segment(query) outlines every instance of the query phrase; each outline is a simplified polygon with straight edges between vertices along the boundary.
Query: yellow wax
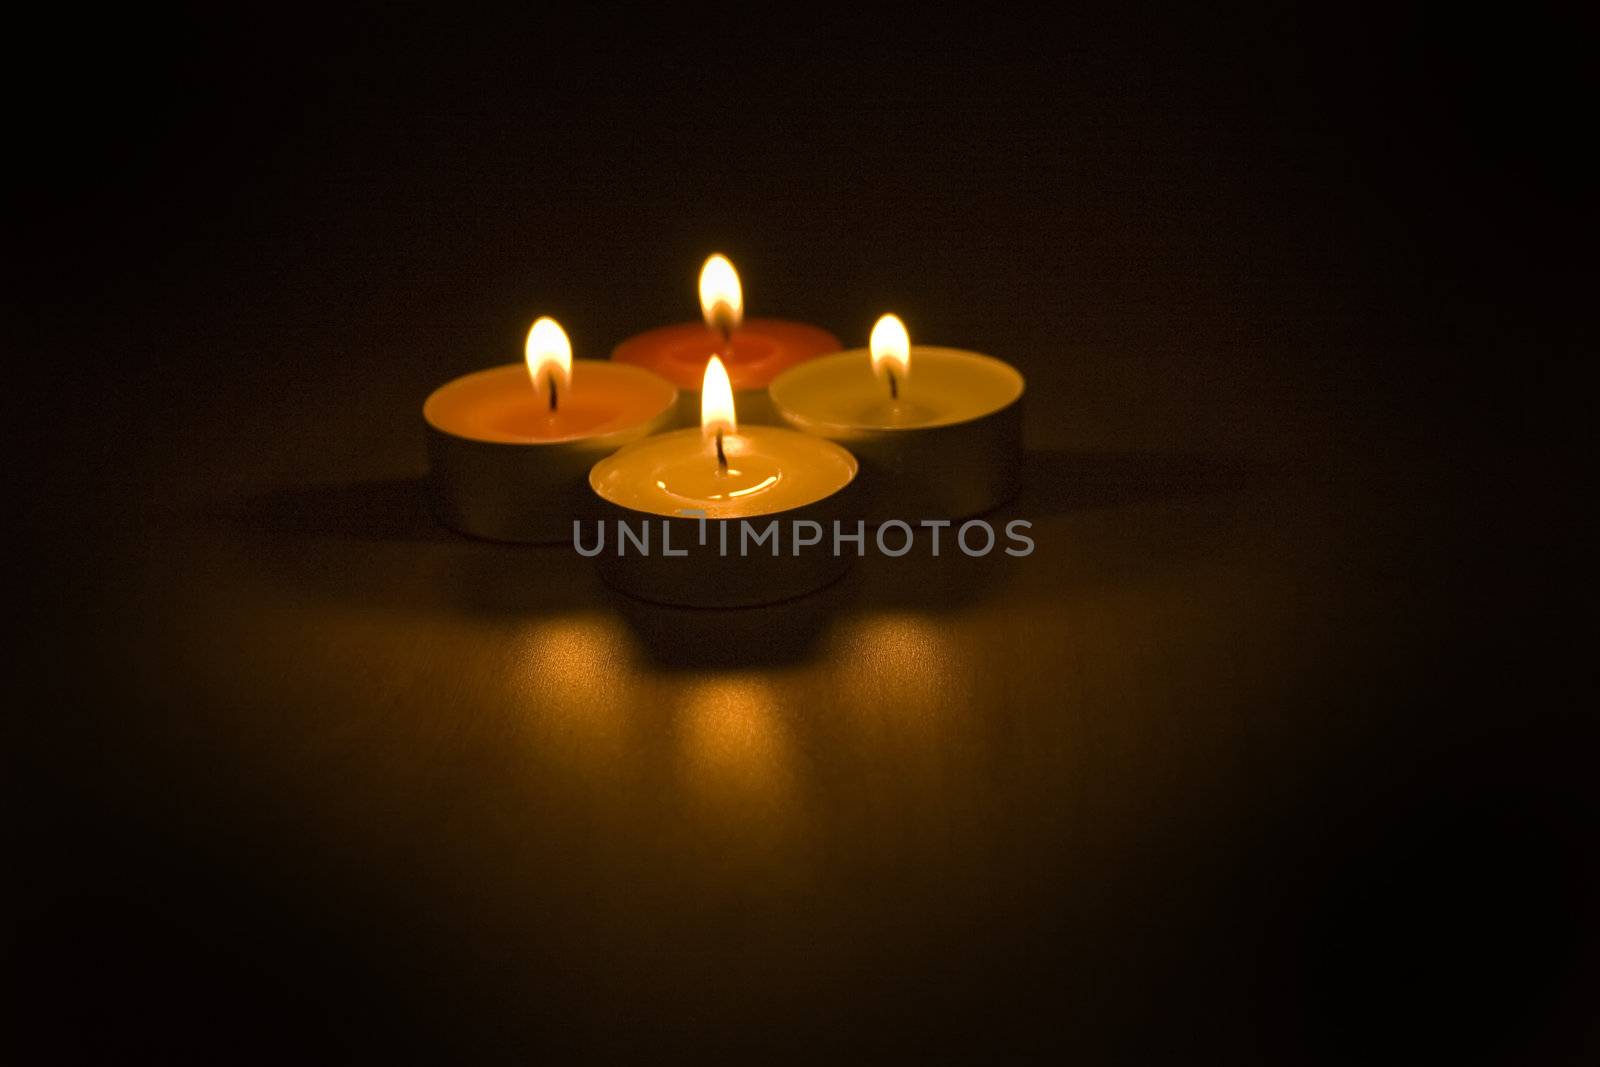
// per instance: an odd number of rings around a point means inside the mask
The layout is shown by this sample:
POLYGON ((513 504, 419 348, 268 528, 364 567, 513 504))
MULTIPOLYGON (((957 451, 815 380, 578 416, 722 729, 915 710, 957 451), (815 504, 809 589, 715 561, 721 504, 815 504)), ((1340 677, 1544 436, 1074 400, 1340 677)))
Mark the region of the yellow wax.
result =
POLYGON ((898 399, 891 399, 886 381, 874 373, 868 349, 855 349, 815 359, 792 367, 773 382, 769 390, 774 406, 798 425, 819 433, 866 429, 881 430, 914 429, 957 424, 987 416, 1017 401, 1024 391, 1024 379, 1012 366, 992 357, 962 350, 928 346, 911 346, 910 373, 898 382, 898 399))
POLYGON ((525 364, 511 364, 469 374, 447 383, 429 396, 423 408, 425 419, 436 428, 454 436, 495 443, 533 445, 603 437, 646 424, 676 405, 677 389, 657 375, 640 368, 595 360, 574 360, 570 385, 561 391, 556 409, 551 411, 547 395, 535 390, 525 364))
POLYGON ((829 497, 851 483, 857 472, 857 462, 847 450, 829 441, 786 429, 755 425, 724 435, 725 470, 718 463, 714 443, 698 427, 654 436, 626 447, 595 465, 590 475, 590 485, 603 499, 632 510, 667 516, 680 516, 685 510, 702 509, 708 518, 745 518, 791 510, 829 497))

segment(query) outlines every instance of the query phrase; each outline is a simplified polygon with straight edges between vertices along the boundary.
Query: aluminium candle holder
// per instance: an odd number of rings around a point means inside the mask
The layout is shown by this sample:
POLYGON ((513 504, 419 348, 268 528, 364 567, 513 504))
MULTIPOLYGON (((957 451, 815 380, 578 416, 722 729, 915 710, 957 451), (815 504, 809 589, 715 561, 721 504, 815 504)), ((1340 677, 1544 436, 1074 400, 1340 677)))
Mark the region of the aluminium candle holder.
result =
POLYGON ((636 599, 662 605, 705 608, 739 608, 770 604, 802 597, 832 584, 846 573, 857 554, 852 541, 844 552, 834 552, 834 520, 838 520, 852 537, 860 515, 850 506, 856 495, 846 489, 833 498, 774 516, 761 516, 749 519, 725 519, 647 515, 600 500, 590 514, 606 529, 606 547, 594 558, 600 575, 609 586, 636 599), (773 519, 778 519, 781 539, 780 550, 775 555, 764 545, 752 545, 741 555, 742 522, 758 533, 773 519), (824 533, 821 541, 794 554, 791 542, 792 520, 818 522, 824 533), (649 553, 637 551, 632 541, 620 552, 616 522, 627 522, 632 530, 649 529, 649 553), (663 544, 684 556, 661 554, 663 544))
POLYGON ((625 388, 636 390, 653 413, 632 423, 598 433, 553 440, 491 440, 463 432, 441 413, 463 393, 490 387, 526 389, 526 371, 517 365, 467 375, 438 388, 424 404, 428 466, 427 490, 432 509, 440 522, 461 533, 490 541, 521 543, 555 543, 571 541, 574 520, 584 513, 590 497, 586 477, 596 463, 620 448, 669 427, 676 413, 677 390, 659 377, 641 369, 600 362, 584 368, 584 373, 622 382, 625 388), (495 375, 508 379, 506 383, 495 382, 495 375))
POLYGON ((1020 492, 1024 468, 1022 443, 1024 380, 1014 368, 999 360, 978 353, 918 347, 913 375, 958 375, 977 370, 980 376, 970 384, 954 378, 956 386, 982 388, 988 409, 968 417, 899 426, 868 425, 852 421, 847 411, 832 404, 842 383, 863 391, 877 389, 865 351, 858 350, 820 358, 789 370, 769 388, 781 424, 834 441, 850 450, 860 460, 861 509, 873 525, 893 518, 913 523, 924 519, 957 521, 993 510, 1020 492))
POLYGON ((669 515, 632 508, 609 499, 603 491, 608 460, 596 465, 590 476, 589 509, 576 546, 582 555, 592 555, 602 579, 614 589, 646 602, 681 607, 726 608, 759 606, 797 598, 828 586, 843 576, 870 539, 861 514, 857 462, 846 450, 838 448, 839 461, 846 472, 842 487, 819 499, 792 508, 741 517, 702 517, 692 513, 669 515), (806 538, 817 537, 816 543, 802 544, 796 534, 803 530, 806 538))

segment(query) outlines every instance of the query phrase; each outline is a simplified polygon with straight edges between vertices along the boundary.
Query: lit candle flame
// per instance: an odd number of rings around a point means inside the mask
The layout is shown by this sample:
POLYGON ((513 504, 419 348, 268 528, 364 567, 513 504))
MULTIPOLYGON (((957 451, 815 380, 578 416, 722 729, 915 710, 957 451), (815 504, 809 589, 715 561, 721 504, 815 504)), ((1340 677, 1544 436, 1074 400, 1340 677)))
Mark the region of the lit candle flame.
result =
POLYGON ((708 258, 702 268, 699 278, 699 295, 703 315, 707 325, 727 339, 742 322, 743 310, 742 289, 737 273, 729 260, 719 253, 708 258))
POLYGON ((701 401, 701 425, 703 437, 713 440, 719 465, 726 469, 727 461, 724 446, 724 435, 737 433, 737 423, 731 383, 721 359, 713 354, 708 361, 703 379, 701 401))
POLYGON ((871 362, 874 373, 885 381, 893 399, 898 399, 900 390, 905 380, 909 377, 910 345, 908 333, 902 321, 895 314, 884 314, 876 323, 871 333, 869 345, 871 362))
POLYGON ((714 355, 708 361, 703 379, 701 401, 701 423, 703 434, 708 437, 715 435, 719 430, 728 433, 737 433, 737 420, 730 379, 720 358, 714 355))
POLYGON ((540 317, 531 327, 525 343, 525 360, 535 390, 540 396, 548 398, 549 409, 555 410, 559 402, 559 396, 570 389, 572 356, 570 341, 561 326, 550 317, 540 317))

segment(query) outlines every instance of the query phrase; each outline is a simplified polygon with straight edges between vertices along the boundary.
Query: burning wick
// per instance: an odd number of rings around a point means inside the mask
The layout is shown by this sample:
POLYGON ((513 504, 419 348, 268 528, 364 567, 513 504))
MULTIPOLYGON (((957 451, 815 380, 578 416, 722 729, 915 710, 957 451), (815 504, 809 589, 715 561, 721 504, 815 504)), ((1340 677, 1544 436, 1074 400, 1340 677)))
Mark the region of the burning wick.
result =
POLYGON ((699 280, 699 297, 703 316, 707 325, 720 336, 721 343, 720 354, 731 358, 732 335, 742 321, 743 309, 742 288, 737 273, 729 260, 719 253, 709 257, 702 267, 699 280))
POLYGON ((529 331, 525 344, 525 361, 536 396, 541 378, 545 381, 548 398, 548 412, 552 415, 558 411, 560 389, 570 385, 572 360, 570 341, 558 323, 547 317, 540 317, 529 331))
POLYGON ((725 433, 737 433, 738 425, 731 383, 720 356, 712 355, 708 359, 702 383, 701 400, 701 429, 703 437, 712 438, 720 473, 727 473, 729 468, 725 445, 725 433))
POLYGON ((901 376, 909 376, 910 362, 910 340, 903 322, 894 314, 885 314, 879 318, 872 331, 869 343, 869 352, 873 371, 884 378, 892 403, 898 403, 901 376))
POLYGON ((720 337, 722 354, 731 356, 731 341, 737 318, 736 314, 729 304, 719 301, 712 310, 710 316, 712 325, 720 337))

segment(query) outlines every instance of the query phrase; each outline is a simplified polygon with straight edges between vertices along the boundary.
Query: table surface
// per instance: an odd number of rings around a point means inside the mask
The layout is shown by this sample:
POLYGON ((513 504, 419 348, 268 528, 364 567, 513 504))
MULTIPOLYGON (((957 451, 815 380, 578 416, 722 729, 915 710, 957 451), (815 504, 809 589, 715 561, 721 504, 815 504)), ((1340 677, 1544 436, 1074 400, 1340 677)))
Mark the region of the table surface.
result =
POLYGON ((451 1059, 707 1056, 1013 1059, 1070 1051, 1096 1062, 1342 1062, 1390 1053, 1569 1050, 1588 1038, 1580 991, 1595 973, 1585 654, 1545 623, 1581 596, 1564 570, 1565 474, 1520 428, 1521 383, 1480 399, 1457 342, 1494 316, 1389 243, 1391 221, 1358 189, 1325 181, 1338 154, 1279 115, 1186 98, 1187 84, 1080 74, 1071 102, 1025 103, 1047 68, 959 98, 885 95, 872 115, 830 127, 828 101, 789 115, 805 137, 752 139, 711 173, 689 166, 698 107, 629 90, 595 104, 606 139, 551 119, 524 130, 478 103, 508 91, 457 62, 396 101, 352 79, 196 209, 133 190, 91 309, 46 302, 36 320, 57 388, 23 401, 40 450, 15 456, 34 556, 21 649, 40 695, 18 708, 26 867, 13 958, 30 978, 25 1032, 88 1059, 112 1050, 191 1051, 226 1033, 250 1052, 340 1059, 388 1051, 451 1059), (658 608, 615 595, 570 548, 481 544, 438 528, 422 500, 421 399, 442 380, 516 355, 527 318, 555 313, 586 357, 645 327, 693 316, 693 272, 713 248, 740 264, 752 313, 804 318, 859 341, 880 309, 898 309, 919 339, 997 353, 1028 376, 1026 490, 995 517, 1032 521, 1032 557, 867 556, 838 585, 796 602, 729 613, 658 608), (886 177, 807 163, 813 151, 849 153, 880 132, 905 156, 886 177), (935 126, 962 148, 959 164, 929 175, 935 126), (131 248, 179 219, 145 264, 131 248))

